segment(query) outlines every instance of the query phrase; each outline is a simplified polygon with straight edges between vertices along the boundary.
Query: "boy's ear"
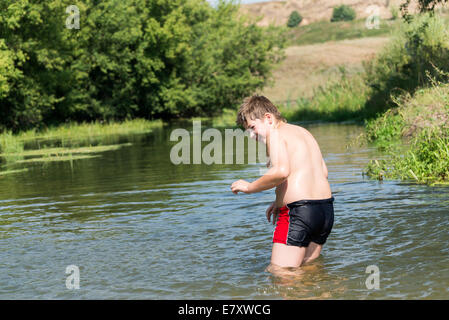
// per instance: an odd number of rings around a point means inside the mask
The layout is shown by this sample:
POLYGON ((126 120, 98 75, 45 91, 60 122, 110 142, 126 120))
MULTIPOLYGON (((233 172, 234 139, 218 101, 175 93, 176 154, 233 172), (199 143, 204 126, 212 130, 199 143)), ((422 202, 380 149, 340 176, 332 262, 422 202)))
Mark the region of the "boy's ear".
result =
POLYGON ((273 115, 271 113, 267 112, 264 114, 264 116, 269 122, 269 124, 272 124, 273 119, 273 115))

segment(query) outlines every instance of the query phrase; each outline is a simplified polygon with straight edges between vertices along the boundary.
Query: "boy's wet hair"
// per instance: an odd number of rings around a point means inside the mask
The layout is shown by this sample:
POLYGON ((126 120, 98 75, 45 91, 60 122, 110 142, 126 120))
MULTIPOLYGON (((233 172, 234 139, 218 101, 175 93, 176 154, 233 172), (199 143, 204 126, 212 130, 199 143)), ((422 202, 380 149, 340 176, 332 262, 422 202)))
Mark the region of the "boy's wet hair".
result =
POLYGON ((245 127, 247 123, 247 119, 253 120, 258 119, 263 119, 265 113, 271 113, 279 121, 286 122, 285 118, 283 118, 278 109, 273 104, 269 99, 264 96, 258 95, 256 94, 249 97, 246 97, 241 105, 237 115, 237 125, 245 127))

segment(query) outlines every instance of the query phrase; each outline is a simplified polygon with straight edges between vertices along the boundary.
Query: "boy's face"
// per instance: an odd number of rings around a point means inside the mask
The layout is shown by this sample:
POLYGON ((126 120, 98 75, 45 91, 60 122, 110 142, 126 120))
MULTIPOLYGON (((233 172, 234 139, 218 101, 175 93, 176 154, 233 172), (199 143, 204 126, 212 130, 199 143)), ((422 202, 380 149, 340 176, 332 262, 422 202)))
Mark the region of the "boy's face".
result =
POLYGON ((246 129, 250 131, 250 137, 257 140, 262 142, 265 143, 267 135, 272 126, 272 119, 271 115, 266 114, 263 119, 247 119, 247 122, 246 129))

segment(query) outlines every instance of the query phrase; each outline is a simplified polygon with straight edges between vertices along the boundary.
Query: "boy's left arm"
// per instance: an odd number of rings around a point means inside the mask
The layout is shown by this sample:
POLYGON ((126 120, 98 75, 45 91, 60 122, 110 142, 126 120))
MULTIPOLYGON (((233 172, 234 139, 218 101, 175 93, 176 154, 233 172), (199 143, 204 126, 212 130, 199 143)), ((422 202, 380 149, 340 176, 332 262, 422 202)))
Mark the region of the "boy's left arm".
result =
POLYGON ((269 150, 271 164, 271 168, 261 177, 255 181, 251 183, 243 180, 239 180, 233 183, 231 187, 232 192, 236 195, 239 191, 246 193, 254 193, 270 189, 276 187, 287 179, 290 173, 289 161, 288 156, 287 147, 285 141, 276 135, 270 139, 269 150))

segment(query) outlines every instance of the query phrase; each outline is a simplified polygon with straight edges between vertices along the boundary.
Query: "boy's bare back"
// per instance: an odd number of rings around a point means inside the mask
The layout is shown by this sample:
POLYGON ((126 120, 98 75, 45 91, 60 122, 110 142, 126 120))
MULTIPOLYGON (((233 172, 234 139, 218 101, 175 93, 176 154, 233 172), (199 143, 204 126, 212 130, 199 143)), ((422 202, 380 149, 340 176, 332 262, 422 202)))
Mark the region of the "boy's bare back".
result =
POLYGON ((283 183, 276 187, 276 206, 281 207, 292 202, 304 199, 325 199, 331 197, 331 190, 327 178, 327 168, 325 164, 318 144, 309 131, 299 126, 286 123, 284 123, 277 129, 279 133, 278 137, 284 141, 286 145, 290 170, 289 176, 283 183))

